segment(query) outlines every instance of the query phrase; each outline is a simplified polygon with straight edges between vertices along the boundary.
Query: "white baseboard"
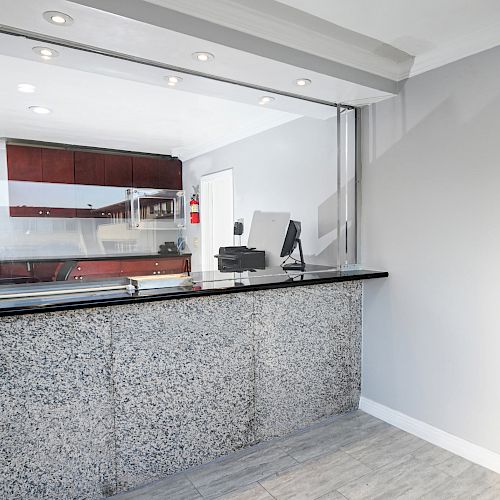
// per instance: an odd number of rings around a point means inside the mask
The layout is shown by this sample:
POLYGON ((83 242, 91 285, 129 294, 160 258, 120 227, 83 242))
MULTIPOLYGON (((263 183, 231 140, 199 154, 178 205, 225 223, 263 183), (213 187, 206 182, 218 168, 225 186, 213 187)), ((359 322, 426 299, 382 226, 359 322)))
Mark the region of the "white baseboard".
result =
POLYGON ((393 409, 361 396, 359 408, 363 411, 388 423, 437 446, 447 450, 468 460, 500 474, 500 454, 496 453, 432 426, 393 409))

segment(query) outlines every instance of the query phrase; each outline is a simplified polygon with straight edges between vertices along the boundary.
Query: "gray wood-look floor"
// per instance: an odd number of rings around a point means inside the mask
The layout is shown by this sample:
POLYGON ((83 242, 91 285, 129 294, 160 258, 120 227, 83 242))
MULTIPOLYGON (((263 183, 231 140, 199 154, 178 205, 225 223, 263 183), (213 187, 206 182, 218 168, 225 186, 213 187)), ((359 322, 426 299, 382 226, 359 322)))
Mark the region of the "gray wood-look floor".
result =
POLYGON ((119 499, 164 500, 218 499, 230 500, 311 499, 325 500, 392 499, 467 499, 500 500, 500 475, 441 449, 362 412, 358 411, 322 423, 285 438, 251 448, 197 468, 180 473, 142 488, 112 498, 119 499))

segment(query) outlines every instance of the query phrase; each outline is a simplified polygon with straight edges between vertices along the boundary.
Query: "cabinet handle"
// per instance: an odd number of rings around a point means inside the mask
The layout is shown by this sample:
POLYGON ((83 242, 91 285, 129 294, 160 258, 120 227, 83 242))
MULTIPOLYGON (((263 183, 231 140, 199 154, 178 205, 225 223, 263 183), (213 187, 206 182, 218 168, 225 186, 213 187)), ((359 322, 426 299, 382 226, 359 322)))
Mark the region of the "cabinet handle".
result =
POLYGON ((38 213, 40 214, 38 215, 42 215, 43 213, 44 212, 40 210, 38 213))

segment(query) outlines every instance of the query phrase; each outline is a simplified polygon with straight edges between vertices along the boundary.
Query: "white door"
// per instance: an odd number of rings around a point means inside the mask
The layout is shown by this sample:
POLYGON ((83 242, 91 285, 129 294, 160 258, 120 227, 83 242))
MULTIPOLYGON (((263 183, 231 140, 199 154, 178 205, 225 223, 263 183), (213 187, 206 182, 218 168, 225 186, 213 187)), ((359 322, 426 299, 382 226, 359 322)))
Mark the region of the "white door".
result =
POLYGON ((219 247, 233 245, 233 223, 234 219, 233 208, 233 173, 231 169, 203 176, 200 181, 200 211, 201 233, 202 261, 202 271, 217 270, 217 261, 214 257, 219 251, 219 247))

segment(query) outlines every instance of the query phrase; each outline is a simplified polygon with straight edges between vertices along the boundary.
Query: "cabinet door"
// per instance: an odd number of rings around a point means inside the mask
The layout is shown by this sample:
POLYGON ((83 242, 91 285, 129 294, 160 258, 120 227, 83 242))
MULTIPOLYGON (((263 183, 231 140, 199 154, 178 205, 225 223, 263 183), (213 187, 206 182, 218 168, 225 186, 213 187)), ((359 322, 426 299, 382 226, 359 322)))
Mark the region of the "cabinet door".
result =
POLYGON ((159 263, 158 259, 137 259, 122 260, 121 265, 122 275, 127 277, 130 276, 144 276, 156 274, 156 270, 158 269, 159 263))
POLYGON ((74 184, 74 153, 71 151, 60 149, 47 149, 43 148, 41 152, 42 170, 42 178, 43 182, 52 183, 74 184))
POLYGON ((105 172, 104 155, 100 153, 75 151, 74 156, 75 182, 77 184, 92 185, 105 186, 105 172))
POLYGON ((159 159, 159 187, 166 189, 175 189, 182 190, 182 162, 178 159, 159 159))
POLYGON ((105 186, 132 187, 132 157, 124 155, 118 155, 104 154, 105 178, 105 186))
POLYGON ((159 175, 160 159, 153 157, 133 157, 133 187, 154 188, 160 188, 159 181, 159 175))
POLYGON ((182 256, 177 257, 165 258, 159 260, 159 264, 158 268, 159 274, 175 274, 187 272, 189 271, 189 258, 182 256))
POLYGON ((67 280, 92 280, 106 278, 119 277, 121 273, 121 265, 119 260, 100 260, 98 261, 84 261, 76 262, 67 275, 67 280))
POLYGON ((42 177, 41 148, 34 147, 15 145, 7 145, 8 180, 23 181, 42 182, 42 177))

